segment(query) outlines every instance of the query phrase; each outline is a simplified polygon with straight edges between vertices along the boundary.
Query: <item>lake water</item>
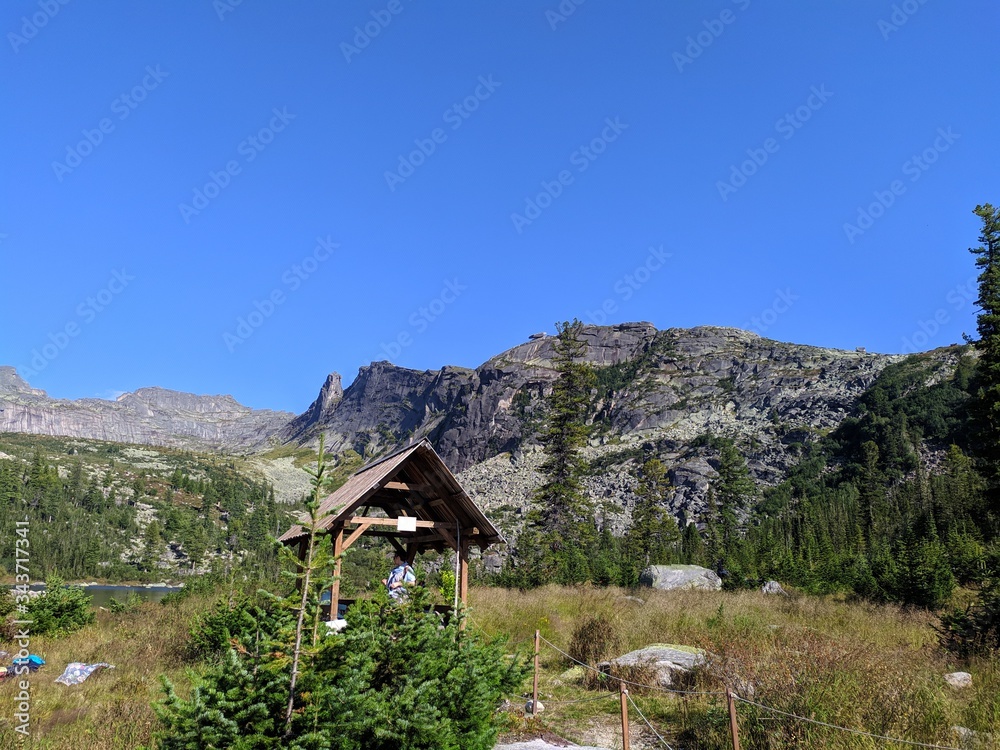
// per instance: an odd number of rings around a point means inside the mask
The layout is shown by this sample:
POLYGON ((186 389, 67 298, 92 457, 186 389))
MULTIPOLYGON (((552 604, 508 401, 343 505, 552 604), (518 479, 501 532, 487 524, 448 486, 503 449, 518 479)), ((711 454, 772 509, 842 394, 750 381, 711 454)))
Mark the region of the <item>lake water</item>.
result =
MULTIPOLYGON (((107 607, 112 599, 124 602, 130 593, 135 593, 144 601, 160 602, 168 593, 179 590, 179 587, 161 586, 152 587, 115 585, 91 585, 82 587, 86 593, 92 596, 92 603, 95 608, 102 607, 107 607)), ((34 584, 30 587, 35 590, 44 590, 44 584, 34 584)))
POLYGON ((144 601, 160 602, 169 592, 177 591, 178 587, 157 587, 99 585, 84 587, 85 591, 93 597, 93 607, 107 607, 111 600, 114 599, 124 602, 130 593, 135 593, 144 601))

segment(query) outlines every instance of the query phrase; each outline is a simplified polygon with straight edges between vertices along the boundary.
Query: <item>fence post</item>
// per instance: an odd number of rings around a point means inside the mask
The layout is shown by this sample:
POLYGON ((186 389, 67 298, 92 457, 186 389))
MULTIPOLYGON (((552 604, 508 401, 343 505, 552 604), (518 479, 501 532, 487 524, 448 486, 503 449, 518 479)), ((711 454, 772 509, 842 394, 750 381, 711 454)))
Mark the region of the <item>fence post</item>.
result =
POLYGON ((535 633, 534 648, 534 671, 532 697, 532 717, 537 717, 538 695, 539 669, 540 639, 540 630, 536 629, 535 633))
POLYGON ((733 750, 740 750, 740 744, 738 731, 738 727, 735 697, 731 689, 727 685, 726 693, 730 723, 730 727, 732 739, 733 750))
POLYGON ((628 692, 623 680, 620 684, 620 690, 621 716, 623 743, 623 750, 630 750, 630 740, 629 727, 628 708, 627 704, 628 700, 628 692))

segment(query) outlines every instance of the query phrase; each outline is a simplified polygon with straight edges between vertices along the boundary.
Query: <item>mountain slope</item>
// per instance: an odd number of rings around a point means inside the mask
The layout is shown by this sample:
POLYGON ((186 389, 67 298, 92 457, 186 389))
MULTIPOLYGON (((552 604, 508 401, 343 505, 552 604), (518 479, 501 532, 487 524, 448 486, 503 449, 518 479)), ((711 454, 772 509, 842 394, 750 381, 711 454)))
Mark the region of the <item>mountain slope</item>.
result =
MULTIPOLYGON (((10 368, 0 368, 0 430, 239 452, 259 452, 281 445, 314 447, 323 433, 332 453, 352 449, 368 459, 422 436, 429 437, 444 460, 480 493, 484 505, 522 512, 537 478, 534 472, 535 433, 544 416, 544 399, 554 379, 552 336, 518 345, 472 370, 453 366, 419 372, 378 361, 362 368, 346 390, 336 372, 327 377, 314 403, 301 415, 247 409, 228 396, 194 396, 156 388, 142 389, 112 402, 93 399, 60 402, 30 387, 10 368), (489 478, 510 475, 506 486, 489 478)), ((592 414, 594 429, 588 454, 595 467, 590 492, 626 512, 631 502, 635 460, 645 447, 666 460, 676 492, 671 507, 678 516, 697 514, 703 507, 714 455, 698 437, 709 433, 734 438, 758 484, 777 484, 797 458, 798 446, 837 427, 881 370, 901 356, 852 352, 777 342, 737 329, 707 327, 659 330, 647 322, 584 328, 586 358, 598 371, 592 414)))
POLYGON ((10 367, 0 367, 0 432, 8 432, 84 438, 117 442, 212 450, 242 451, 261 444, 294 416, 290 413, 266 410, 254 410, 240 404, 230 396, 200 396, 159 388, 144 388, 124 394, 114 401, 99 399, 62 400, 50 398, 44 391, 32 388, 10 367))

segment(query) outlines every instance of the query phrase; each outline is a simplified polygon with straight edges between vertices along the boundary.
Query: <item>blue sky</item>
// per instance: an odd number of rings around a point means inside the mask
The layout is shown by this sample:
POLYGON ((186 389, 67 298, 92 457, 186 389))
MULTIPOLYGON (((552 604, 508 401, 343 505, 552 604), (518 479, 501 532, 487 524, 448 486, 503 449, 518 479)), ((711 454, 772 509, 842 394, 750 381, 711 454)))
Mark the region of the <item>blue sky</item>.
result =
POLYGON ((60 397, 106 396, 151 384, 200 393, 231 393, 247 405, 302 411, 333 369, 350 382, 361 365, 384 358, 406 367, 474 366, 574 315, 590 322, 650 321, 660 328, 717 325, 753 328, 769 338, 824 346, 890 352, 945 346, 974 331, 974 205, 997 200, 999 108, 991 81, 1000 67, 996 4, 986 0, 807 3, 732 0, 705 2, 429 2, 421 0, 273 3, 262 0, 161 2, 10 0, 0 11, 3 195, 0 205, 0 364, 14 364, 34 385, 60 397))

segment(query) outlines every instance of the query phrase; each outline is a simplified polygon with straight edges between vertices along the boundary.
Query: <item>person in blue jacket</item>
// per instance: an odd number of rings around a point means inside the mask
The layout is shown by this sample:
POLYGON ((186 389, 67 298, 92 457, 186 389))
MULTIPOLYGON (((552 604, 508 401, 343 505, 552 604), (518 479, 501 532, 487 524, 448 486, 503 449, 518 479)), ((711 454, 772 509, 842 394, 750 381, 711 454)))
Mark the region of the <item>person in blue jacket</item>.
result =
POLYGON ((415 574, 411 566, 398 553, 394 556, 393 563, 393 567, 387 579, 383 579, 382 583, 386 586, 390 598, 396 601, 400 601, 406 598, 407 594, 407 586, 413 584, 416 580, 415 574))

